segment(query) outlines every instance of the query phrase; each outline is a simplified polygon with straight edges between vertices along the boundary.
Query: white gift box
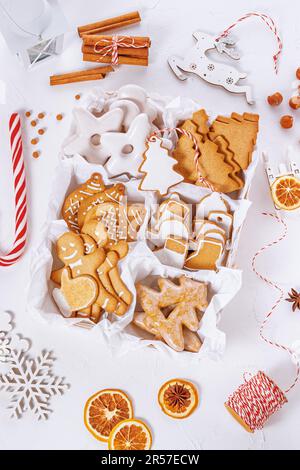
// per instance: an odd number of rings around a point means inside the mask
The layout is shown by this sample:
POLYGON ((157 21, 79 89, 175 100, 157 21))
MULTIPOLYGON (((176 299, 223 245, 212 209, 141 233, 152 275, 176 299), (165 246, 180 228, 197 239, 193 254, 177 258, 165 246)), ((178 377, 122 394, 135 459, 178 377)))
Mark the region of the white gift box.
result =
MULTIPOLYGON (((245 174, 245 185, 235 200, 226 195, 221 195, 228 203, 233 216, 233 224, 232 237, 226 262, 226 267, 220 267, 217 272, 211 271, 189 272, 185 270, 180 270, 161 264, 149 247, 145 238, 150 216, 151 208, 159 202, 156 193, 139 191, 139 180, 129 180, 117 178, 110 180, 103 166, 89 163, 80 154, 68 158, 63 155, 54 177, 52 194, 50 200, 48 214, 40 245, 33 253, 31 270, 32 274, 29 292, 28 305, 29 311, 42 317, 45 321, 61 323, 89 328, 103 340, 107 340, 114 351, 121 353, 151 345, 156 349, 183 358, 200 358, 207 357, 218 358, 223 354, 225 346, 225 334, 218 329, 219 316, 224 308, 236 294, 241 287, 242 273, 238 269, 234 269, 240 234, 251 203, 246 199, 258 160, 257 153, 254 153, 252 162, 245 174), (131 243, 129 254, 119 265, 121 277, 134 296, 134 300, 127 313, 122 317, 103 315, 97 326, 88 320, 80 318, 63 318, 52 297, 52 291, 55 286, 49 279, 53 265, 54 248, 56 240, 67 228, 65 221, 61 220, 61 209, 67 194, 90 177, 93 172, 100 172, 105 184, 125 183, 128 202, 142 202, 148 210, 146 219, 139 232, 137 242, 131 243), (200 322, 198 333, 204 344, 198 353, 182 352, 178 354, 161 341, 155 340, 132 324, 135 311, 136 294, 135 285, 136 281, 142 281, 150 275, 176 278, 183 274, 208 284, 209 298, 209 305, 200 322)), ((159 121, 159 128, 176 127, 179 122, 187 118, 201 106, 197 103, 180 98, 171 99, 153 95, 148 100, 157 112, 156 125, 159 121)), ((181 183, 171 190, 177 193, 188 203, 194 204, 210 192, 206 189, 185 183, 181 183)), ((105 93, 98 90, 88 95, 84 101, 86 107, 100 111, 107 109, 107 103, 117 99, 117 92, 105 93)), ((76 133, 76 125, 72 123, 70 134, 76 133)))

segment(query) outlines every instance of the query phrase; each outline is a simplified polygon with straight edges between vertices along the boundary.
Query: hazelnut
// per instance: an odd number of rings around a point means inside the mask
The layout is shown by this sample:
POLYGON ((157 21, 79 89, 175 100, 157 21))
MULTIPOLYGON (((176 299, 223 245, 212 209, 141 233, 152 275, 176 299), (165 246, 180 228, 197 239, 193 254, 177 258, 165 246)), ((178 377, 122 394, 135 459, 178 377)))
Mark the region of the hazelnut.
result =
POLYGON ((292 109, 296 110, 300 108, 300 96, 293 96, 295 97, 291 97, 289 101, 289 104, 292 109))
POLYGON ((286 115, 281 118, 280 123, 281 127, 285 129, 289 129, 293 127, 294 119, 292 116, 286 115))
POLYGON ((300 79, 300 66, 296 71, 296 77, 299 81, 300 79))
POLYGON ((277 92, 276 93, 268 97, 267 100, 270 106, 278 106, 282 103, 283 99, 283 97, 281 93, 277 92))

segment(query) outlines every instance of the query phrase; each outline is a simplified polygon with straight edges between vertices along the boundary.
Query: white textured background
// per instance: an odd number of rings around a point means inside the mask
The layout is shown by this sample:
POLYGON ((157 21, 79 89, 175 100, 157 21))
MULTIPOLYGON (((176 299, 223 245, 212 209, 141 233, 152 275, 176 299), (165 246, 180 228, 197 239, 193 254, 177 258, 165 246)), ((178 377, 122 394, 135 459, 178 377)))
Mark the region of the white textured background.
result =
MULTIPOLYGON (((137 68, 126 66, 106 79, 102 86, 113 90, 126 83, 137 83, 148 90, 175 96, 179 94, 199 99, 208 111, 223 113, 253 111, 261 114, 260 149, 266 149, 275 163, 283 160, 288 145, 299 146, 300 114, 292 131, 282 131, 278 124, 279 115, 289 112, 287 101, 292 92, 291 88, 295 69, 300 66, 299 57, 300 40, 299 21, 300 7, 297 3, 280 0, 235 0, 204 2, 197 0, 126 1, 62 0, 61 4, 69 21, 71 33, 67 35, 65 53, 61 56, 26 73, 0 40, 0 78, 7 83, 7 104, 0 104, 0 240, 2 249, 8 247, 12 234, 12 203, 10 167, 8 153, 7 120, 9 113, 19 108, 48 112, 45 121, 48 131, 41 142, 42 155, 38 161, 31 158, 30 140, 35 133, 28 126, 26 134, 26 155, 29 185, 30 239, 26 255, 16 267, 0 269, 0 309, 14 311, 17 330, 33 340, 32 353, 44 348, 53 349, 58 360, 54 371, 66 377, 72 388, 65 396, 52 401, 54 412, 47 423, 37 423, 28 412, 20 422, 11 421, 5 409, 5 395, 0 395, 0 449, 106 449, 85 430, 82 420, 82 411, 86 399, 99 388, 114 387, 124 389, 133 397, 136 416, 148 420, 154 432, 154 449, 300 449, 299 426, 300 406, 299 387, 289 394, 289 403, 269 423, 262 432, 249 436, 229 415, 223 407, 224 400, 242 382, 242 372, 257 368, 267 371, 284 389, 292 380, 294 369, 287 355, 265 345, 258 337, 259 323, 275 299, 276 293, 257 279, 250 269, 252 255, 263 244, 277 236, 279 228, 270 220, 265 220, 260 214, 262 210, 273 210, 262 165, 258 168, 251 194, 253 204, 241 240, 237 265, 244 270, 243 288, 232 303, 224 311, 220 326, 227 334, 227 349, 224 359, 218 363, 203 361, 197 365, 177 364, 150 349, 115 360, 106 346, 88 332, 48 326, 26 315, 26 288, 29 278, 30 250, 37 241, 46 213, 53 172, 58 160, 58 151, 69 126, 71 109, 74 105, 74 95, 89 88, 88 84, 69 85, 51 89, 48 85, 49 74, 69 71, 80 67, 80 42, 75 33, 75 26, 136 9, 140 10, 143 16, 142 24, 128 31, 152 37, 151 62, 149 68, 137 68), (250 20, 236 28, 240 48, 243 52, 240 68, 249 73, 248 81, 253 84, 257 105, 251 109, 241 97, 232 96, 221 89, 211 87, 193 76, 186 82, 178 81, 165 63, 169 54, 183 52, 193 44, 192 32, 198 29, 218 33, 249 10, 270 14, 278 24, 283 37, 284 49, 278 77, 273 72, 272 56, 276 45, 273 37, 260 20, 250 20), (164 381, 176 376, 194 380, 199 386, 201 401, 198 409, 189 420, 176 422, 162 414, 156 402, 157 389, 164 381), (266 96, 279 90, 285 94, 285 104, 278 110, 270 109, 265 102, 266 96), (54 116, 61 111, 66 114, 64 121, 58 124, 54 116)), ((299 214, 288 219, 289 237, 280 246, 268 252, 259 262, 260 268, 288 291, 291 286, 300 289, 299 214)), ((270 336, 289 345, 300 337, 300 311, 293 313, 285 302, 274 316, 267 331, 270 336)))

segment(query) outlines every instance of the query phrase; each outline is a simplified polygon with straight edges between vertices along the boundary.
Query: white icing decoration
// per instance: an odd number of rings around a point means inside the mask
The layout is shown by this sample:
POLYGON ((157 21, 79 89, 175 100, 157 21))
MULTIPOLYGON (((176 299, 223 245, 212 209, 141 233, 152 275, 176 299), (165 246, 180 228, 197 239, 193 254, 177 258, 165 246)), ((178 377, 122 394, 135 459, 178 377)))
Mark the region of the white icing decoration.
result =
POLYGON ((139 170, 145 174, 140 185, 140 190, 151 191, 157 191, 162 195, 167 194, 169 188, 178 184, 184 180, 183 176, 176 172, 173 167, 177 163, 175 159, 169 155, 168 150, 160 146, 162 142, 160 138, 154 138, 148 143, 148 147, 144 155, 145 159, 139 170))

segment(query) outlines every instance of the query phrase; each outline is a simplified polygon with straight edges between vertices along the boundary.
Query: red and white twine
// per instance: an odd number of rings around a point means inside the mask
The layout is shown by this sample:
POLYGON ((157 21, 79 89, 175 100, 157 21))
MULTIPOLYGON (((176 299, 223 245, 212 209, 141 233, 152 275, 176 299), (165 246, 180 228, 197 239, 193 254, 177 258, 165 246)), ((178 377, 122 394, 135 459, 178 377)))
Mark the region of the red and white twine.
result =
POLYGON ((25 169, 24 165, 23 150, 21 131, 21 123, 20 116, 15 112, 11 117, 9 123, 10 141, 12 162, 15 202, 15 237, 13 246, 8 254, 0 256, 0 266, 8 266, 12 265, 18 261, 22 255, 25 249, 27 233, 27 210, 26 187, 25 169))
POLYGON ((118 65, 119 61, 119 57, 118 48, 120 47, 133 48, 137 49, 144 48, 148 46, 147 42, 137 45, 134 37, 126 36, 119 36, 115 35, 110 39, 102 38, 95 44, 94 48, 94 52, 98 54, 101 53, 100 57, 105 57, 111 54, 112 58, 111 61, 112 65, 118 65))
POLYGON ((262 429, 264 425, 271 415, 277 412, 287 401, 287 400, 284 394, 280 389, 264 372, 260 371, 253 377, 240 386, 229 398, 225 405, 238 415, 246 426, 253 432, 258 429, 262 429))
MULTIPOLYGON (((260 327, 260 336, 263 341, 270 345, 283 350, 288 353, 294 358, 294 352, 289 348, 276 342, 272 341, 264 336, 263 331, 268 321, 278 306, 283 301, 285 297, 285 293, 283 289, 278 285, 274 282, 270 280, 257 271, 256 266, 256 261, 259 256, 265 251, 270 248, 278 244, 286 238, 288 232, 288 228, 286 224, 277 214, 271 213, 263 213, 264 216, 272 217, 274 219, 283 227, 283 231, 282 235, 275 240, 268 244, 262 247, 254 256, 252 260, 252 268, 256 275, 263 281, 267 284, 275 289, 279 292, 279 296, 277 300, 271 309, 266 316, 260 327)), ((296 374, 295 378, 293 382, 285 392, 288 393, 295 386, 299 379, 300 373, 300 365, 298 360, 296 367, 296 374)))
POLYGON ((246 14, 238 19, 237 21, 232 24, 226 29, 223 32, 216 40, 227 37, 230 31, 234 28, 240 23, 247 19, 252 17, 256 17, 260 18, 273 33, 275 37, 278 44, 278 48, 277 52, 273 56, 274 66, 276 74, 278 73, 278 66, 279 58, 282 52, 283 47, 283 43, 278 31, 278 29, 273 19, 269 16, 265 14, 261 13, 253 12, 249 12, 251 13, 246 14))
POLYGON ((202 184, 213 192, 215 191, 213 186, 207 179, 202 176, 199 167, 199 162, 200 152, 198 144, 196 139, 194 135, 190 132, 180 128, 175 127, 173 128, 164 128, 160 130, 154 132, 149 136, 148 141, 152 142, 151 141, 152 138, 157 136, 165 132, 171 132, 175 131, 182 135, 186 136, 187 137, 192 140, 194 148, 195 148, 194 160, 198 177, 197 183, 198 183, 202 184))
MULTIPOLYGON (((298 359, 296 366, 296 374, 292 383, 284 392, 268 377, 262 372, 260 372, 240 386, 229 398, 226 405, 233 410, 252 431, 262 428, 271 415, 278 411, 287 401, 286 394, 295 387, 299 379, 300 373, 300 364, 298 359)), ((276 214, 272 213, 264 213, 262 215, 271 217, 277 221, 283 228, 283 233, 276 239, 263 247, 254 254, 252 261, 252 268, 255 274, 264 282, 275 289, 279 292, 279 296, 262 323, 260 329, 260 336, 262 340, 268 344, 289 353, 293 359, 295 354, 290 348, 269 339, 263 333, 265 327, 268 321, 276 309, 284 299, 285 295, 284 290, 278 285, 259 272, 256 267, 257 258, 268 249, 278 244, 286 238, 288 230, 286 223, 276 214)))

